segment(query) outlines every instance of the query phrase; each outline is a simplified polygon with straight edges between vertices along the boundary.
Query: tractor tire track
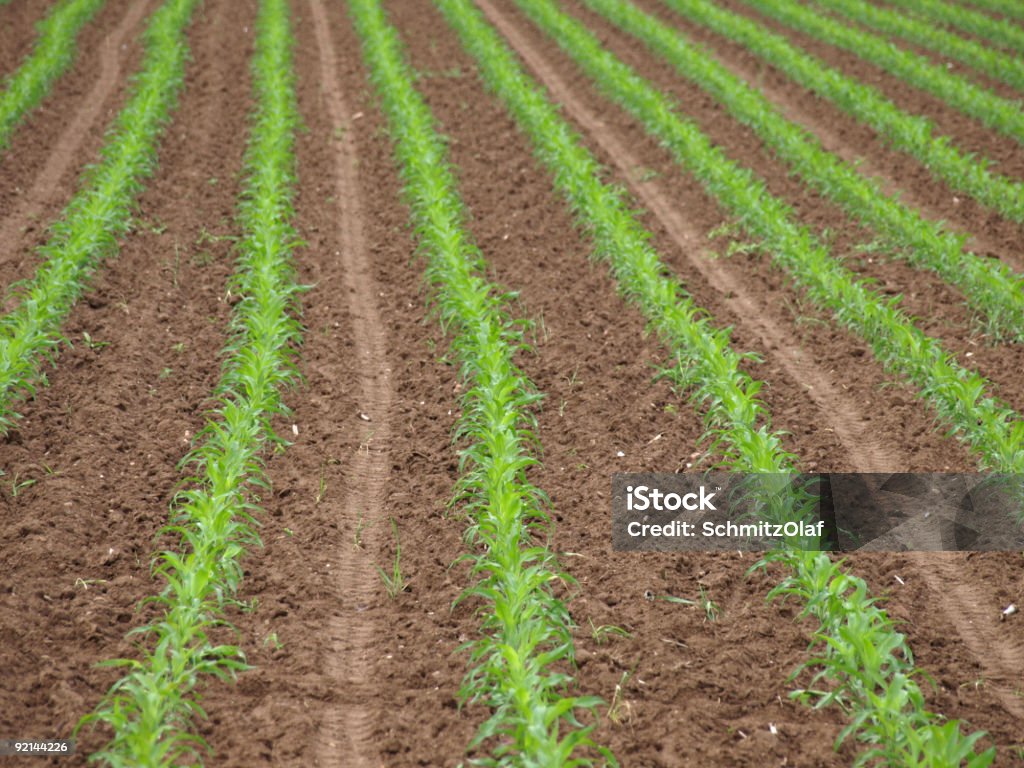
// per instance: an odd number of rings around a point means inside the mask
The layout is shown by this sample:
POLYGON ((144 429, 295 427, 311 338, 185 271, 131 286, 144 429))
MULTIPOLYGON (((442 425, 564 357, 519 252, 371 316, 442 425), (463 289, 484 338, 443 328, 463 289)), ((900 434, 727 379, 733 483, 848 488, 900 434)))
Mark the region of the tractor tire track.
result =
POLYGON ((994 692, 1006 712, 1024 722, 1024 635, 1014 626, 1001 623, 1000 607, 991 605, 991 590, 967 580, 965 553, 954 552, 909 553, 908 558, 913 568, 927 585, 932 597, 932 604, 938 606, 982 669, 985 683, 988 689, 994 692))
MULTIPOLYGON (((344 130, 334 145, 335 204, 337 219, 337 239, 354 338, 360 418, 367 422, 372 434, 348 461, 344 471, 346 496, 338 512, 346 526, 374 525, 382 519, 389 471, 390 418, 393 398, 386 329, 376 299, 378 292, 364 231, 356 147, 353 131, 344 129, 354 119, 338 74, 338 61, 323 0, 309 0, 319 55, 322 96, 331 124, 344 130)), ((326 669, 336 685, 348 692, 344 706, 331 710, 323 726, 319 752, 320 766, 371 766, 370 756, 376 752, 372 743, 374 727, 374 688, 366 673, 376 628, 358 608, 381 590, 369 554, 345 543, 338 549, 339 568, 334 572, 341 610, 328 619, 325 640, 331 644, 326 669)))

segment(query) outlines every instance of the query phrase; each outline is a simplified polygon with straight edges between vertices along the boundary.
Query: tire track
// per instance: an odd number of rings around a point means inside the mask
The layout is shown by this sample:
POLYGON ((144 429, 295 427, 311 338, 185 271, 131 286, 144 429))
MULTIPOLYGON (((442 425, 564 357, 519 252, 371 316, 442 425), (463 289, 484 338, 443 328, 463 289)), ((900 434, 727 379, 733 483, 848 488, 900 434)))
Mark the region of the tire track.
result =
POLYGON ((738 276, 718 262, 697 257, 703 237, 656 182, 637 183, 631 170, 644 164, 573 92, 552 66, 489 0, 477 0, 477 4, 563 108, 610 157, 636 197, 661 223, 691 264, 723 298, 724 304, 758 335, 767 352, 771 354, 792 379, 808 390, 808 395, 825 416, 858 471, 869 472, 889 471, 906 464, 900 451, 876 438, 864 425, 861 409, 844 396, 825 371, 808 359, 804 350, 789 343, 789 335, 781 324, 772 318, 770 308, 747 292, 738 276))
POLYGON ((988 590, 964 580, 965 574, 966 554, 958 552, 908 553, 908 558, 913 568, 926 584, 933 597, 932 604, 937 604, 983 671, 986 686, 993 691, 1007 712, 1024 722, 1024 635, 1018 631, 1015 635, 1000 622, 998 608, 990 605, 988 590))
POLYGON ((151 4, 151 0, 143 0, 137 3, 132 3, 116 28, 104 38, 100 51, 100 72, 93 86, 80 102, 56 144, 48 154, 45 164, 36 176, 32 185, 20 198, 16 206, 0 223, 0 243, 4 244, 6 253, 0 262, 7 268, 25 247, 24 234, 26 222, 36 219, 58 194, 66 194, 68 190, 62 182, 69 170, 82 162, 82 146, 87 139, 91 128, 101 117, 108 100, 122 78, 122 68, 128 55, 124 48, 125 39, 140 25, 151 4))
MULTIPOLYGON (((352 130, 345 130, 334 144, 335 200, 339 253, 352 323, 361 416, 372 424, 372 432, 344 469, 346 495, 339 512, 347 527, 371 526, 382 519, 389 468, 390 418, 393 396, 386 332, 376 298, 378 293, 364 233, 357 164, 357 150, 352 130)), ((336 685, 347 692, 345 707, 329 710, 318 747, 320 766, 371 766, 370 756, 376 753, 373 743, 375 690, 366 672, 376 628, 358 608, 380 591, 369 554, 346 544, 338 550, 339 566, 334 575, 342 609, 327 621, 327 638, 331 645, 326 671, 336 685)), ((332 125, 341 129, 353 120, 338 74, 338 62, 323 0, 309 0, 318 48, 323 101, 332 125)))

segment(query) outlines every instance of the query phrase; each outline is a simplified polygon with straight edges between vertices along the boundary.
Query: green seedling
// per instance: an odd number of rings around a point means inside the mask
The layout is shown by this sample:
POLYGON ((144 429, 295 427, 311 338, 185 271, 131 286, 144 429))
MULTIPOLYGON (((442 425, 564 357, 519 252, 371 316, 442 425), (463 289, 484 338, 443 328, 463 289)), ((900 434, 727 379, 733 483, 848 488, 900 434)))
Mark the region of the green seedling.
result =
POLYGON ((510 317, 515 297, 486 281, 487 264, 462 225, 468 217, 432 115, 413 85, 415 75, 403 57, 403 49, 378 0, 350 0, 350 10, 368 69, 387 121, 419 245, 424 258, 435 310, 445 330, 452 334, 451 365, 457 365, 463 387, 455 435, 460 444, 460 477, 454 499, 464 507, 469 521, 465 536, 475 582, 459 599, 483 604, 479 636, 467 645, 471 665, 460 692, 461 699, 491 707, 492 715, 480 728, 471 748, 489 754, 489 765, 593 765, 599 756, 612 765, 615 759, 591 740, 592 726, 581 725, 600 700, 569 695, 566 690, 573 659, 572 621, 564 604, 552 593, 553 585, 568 580, 551 551, 539 543, 549 523, 544 494, 528 482, 525 470, 536 462, 528 451, 535 445, 533 409, 541 397, 513 362, 525 348, 526 326, 510 317), (534 618, 526 624, 519 619, 526 614, 534 618))
POLYGON ((12 498, 17 498, 21 492, 31 487, 39 481, 34 478, 27 478, 19 481, 20 474, 16 471, 12 476, 10 485, 12 498))
POLYGON ((408 586, 408 581, 402 576, 400 559, 401 555, 401 549, 396 520, 391 517, 391 525, 396 543, 395 553, 390 574, 378 566, 375 567, 385 587, 385 591, 392 600, 396 599, 398 595, 405 591, 408 586))
POLYGON ((591 619, 588 619, 592 638, 596 644, 603 645, 607 643, 612 636, 616 636, 623 637, 627 639, 631 638, 631 633, 621 627, 613 625, 595 625, 591 619))
POLYGON ((82 336, 84 342, 89 349, 94 350, 100 350, 110 345, 110 342, 94 340, 88 332, 83 331, 82 336))
POLYGON ((660 600, 682 605, 693 606, 697 604, 696 601, 690 599, 669 595, 659 595, 661 596, 650 595, 649 599, 654 600, 660 600))
POLYGON ((720 610, 716 603, 711 598, 703 586, 700 586, 700 604, 705 614, 705 620, 715 622, 720 616, 720 610))
POLYGON ((616 685, 608 708, 607 717, 610 721, 616 725, 620 725, 630 720, 632 716, 632 707, 625 699, 625 688, 631 673, 629 672, 624 672, 620 680, 616 685))
POLYGON ((353 541, 355 549, 362 549, 363 545, 363 535, 374 526, 377 521, 367 522, 362 511, 360 511, 357 520, 353 537, 353 541))

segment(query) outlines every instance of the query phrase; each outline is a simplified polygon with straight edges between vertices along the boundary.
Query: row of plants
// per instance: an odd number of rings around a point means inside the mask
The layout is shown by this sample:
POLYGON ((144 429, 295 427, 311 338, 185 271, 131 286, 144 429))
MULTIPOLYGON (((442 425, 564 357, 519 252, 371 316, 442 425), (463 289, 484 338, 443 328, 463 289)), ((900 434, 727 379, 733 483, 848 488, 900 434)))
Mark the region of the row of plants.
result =
POLYGON ((785 118, 774 104, 727 69, 706 49, 695 46, 681 34, 625 0, 583 0, 593 10, 646 44, 653 52, 670 62, 677 72, 714 96, 738 121, 753 129, 778 157, 791 166, 812 188, 840 205, 845 211, 880 233, 884 241, 913 266, 932 270, 963 291, 968 304, 987 319, 987 330, 994 338, 1007 337, 1017 341, 1024 340, 1024 279, 1002 264, 964 251, 964 237, 945 230, 941 225, 924 218, 919 212, 902 204, 896 197, 885 195, 875 181, 861 175, 855 167, 825 150, 811 133, 785 118))
POLYGON ((32 109, 36 107, 50 91, 54 83, 72 65, 77 52, 76 41, 78 33, 103 5, 106 0, 67 0, 56 5, 37 26, 38 36, 32 51, 17 70, 5 78, 0 93, 0 151, 6 148, 16 127, 32 109))
POLYGON ((985 768, 995 763, 997 747, 978 745, 987 735, 982 730, 965 735, 960 721, 947 719, 928 710, 923 691, 916 681, 922 677, 904 636, 869 593, 866 581, 845 570, 826 554, 784 548, 768 554, 753 568, 765 568, 774 561, 785 565, 790 572, 768 593, 771 599, 796 598, 802 605, 800 617, 811 617, 818 625, 807 653, 812 657, 791 674, 794 680, 804 671, 812 674, 804 687, 792 692, 791 697, 816 708, 837 705, 847 713, 850 721, 837 737, 836 748, 851 735, 870 745, 855 756, 854 768, 879 765, 894 768, 985 768))
POLYGON ((62 336, 59 328, 84 289, 91 274, 102 261, 118 252, 118 239, 129 230, 133 205, 156 165, 156 147, 181 90, 188 53, 186 29, 199 0, 169 0, 153 15, 144 34, 144 55, 140 71, 135 75, 127 103, 115 119, 101 154, 101 162, 85 171, 79 189, 64 212, 62 219, 51 226, 47 243, 39 250, 45 260, 33 278, 10 287, 18 306, 0 319, 0 433, 6 433, 19 417, 14 408, 18 399, 34 394, 36 387, 45 381, 42 369, 45 361, 54 362, 62 336))
MULTIPOLYGON (((925 709, 922 693, 914 681, 913 658, 904 636, 896 631, 883 610, 867 594, 865 582, 845 572, 824 553, 794 548, 780 551, 771 558, 788 564, 793 575, 778 588, 807 592, 805 612, 819 618, 821 626, 813 644, 822 654, 807 664, 816 670, 816 682, 827 676, 836 683, 834 700, 853 710, 852 725, 841 734, 840 741, 852 733, 875 745, 861 757, 864 763, 881 754, 904 756, 969 756, 977 767, 991 763, 992 749, 978 757, 972 747, 983 734, 963 736, 956 721, 945 722, 925 709)), ((647 236, 636 224, 615 188, 600 183, 601 168, 538 86, 524 72, 505 43, 469 0, 437 0, 438 5, 476 62, 484 82, 500 98, 532 145, 539 161, 556 177, 554 182, 576 214, 579 225, 595 241, 598 256, 612 261, 612 269, 621 282, 629 283, 628 257, 615 265, 616 250, 623 249, 633 258, 650 248, 643 243, 647 236)), ((747 452, 744 445, 725 446, 724 464, 739 471, 760 471, 773 466, 785 473, 794 472, 795 457, 785 453, 777 439, 759 451, 747 452)), ((715 373, 715 362, 698 360, 699 350, 676 350, 680 342, 659 329, 661 337, 676 355, 686 355, 695 371, 676 383, 700 393, 716 375, 734 380, 740 374, 723 361, 715 373)), ((731 414, 736 426, 767 434, 760 403, 753 402, 745 412, 731 414)), ((677 298, 665 288, 642 300, 632 292, 639 288, 623 289, 628 297, 657 314, 659 295, 664 301, 660 310, 670 312, 677 298)), ((524 2, 520 5, 544 27, 544 19, 556 24, 561 16, 552 5, 524 2)), ((714 397, 697 395, 711 411, 723 407, 714 397)), ((637 259, 642 267, 651 258, 637 259)))
MULTIPOLYGON (((988 43, 1012 50, 1018 53, 1024 52, 1024 29, 1011 23, 1007 23, 959 4, 942 0, 888 0, 891 4, 909 11, 917 17, 931 20, 941 24, 961 29, 978 37, 988 43)), ((1008 13, 1016 18, 1023 18, 1020 5, 992 0, 975 0, 974 5, 980 4, 1001 13, 1008 13)))
POLYGON ((158 767, 200 763, 209 748, 193 728, 194 718, 204 716, 196 689, 207 676, 227 680, 246 667, 244 652, 235 645, 218 644, 218 637, 231 631, 226 612, 242 605, 237 597, 244 570, 240 561, 248 549, 260 544, 256 530, 259 494, 266 485, 262 459, 270 446, 283 447, 286 443, 272 432, 271 418, 287 413, 281 390, 299 377, 293 360, 301 337, 297 297, 302 287, 297 284, 291 258, 298 237, 292 225, 295 169, 294 144, 298 120, 287 0, 260 0, 252 67, 255 108, 245 161, 246 179, 239 213, 243 236, 238 245, 237 267, 228 289, 240 299, 234 306, 222 377, 214 394, 217 405, 182 465, 194 469, 188 485, 172 502, 171 522, 161 533, 177 538, 177 547, 156 554, 152 571, 165 584, 160 594, 145 601, 160 608, 154 621, 130 633, 138 639, 142 659, 117 659, 105 663, 126 670, 94 712, 78 726, 104 724, 113 729, 113 738, 93 759, 109 765, 158 767))
POLYGON ((1020 58, 924 22, 910 18, 896 11, 861 0, 812 0, 818 7, 837 12, 850 19, 890 36, 899 37, 941 56, 954 59, 1008 85, 1024 91, 1024 62, 1020 58))
POLYGON ((997 132, 1024 143, 1024 113, 1019 102, 1007 100, 992 91, 946 69, 921 55, 894 45, 889 39, 855 28, 792 0, 742 0, 748 5, 768 17, 821 41, 850 52, 925 92, 932 95, 997 132))
POLYGON ((414 87, 415 72, 405 60, 398 37, 377 0, 350 0, 350 7, 370 75, 387 118, 407 202, 441 324, 453 334, 452 347, 465 389, 454 439, 460 447, 460 476, 452 504, 462 504, 468 515, 466 556, 474 582, 458 599, 478 601, 481 635, 466 645, 471 661, 460 692, 463 701, 485 704, 493 713, 479 728, 470 748, 488 752, 478 762, 485 765, 548 766, 591 765, 596 753, 615 764, 613 756, 590 739, 594 724, 581 724, 580 716, 594 721, 600 698, 569 695, 574 664, 573 625, 566 605, 553 594, 559 583, 571 582, 548 547, 538 542, 551 532, 547 498, 527 477, 527 470, 537 463, 534 407, 541 396, 513 361, 525 347, 525 324, 512 318, 507 308, 514 296, 487 282, 485 261, 463 226, 467 216, 431 112, 414 87))
POLYGON ((926 117, 905 112, 875 88, 850 77, 787 41, 783 36, 772 33, 751 19, 726 11, 708 0, 662 0, 665 4, 685 18, 745 47, 802 86, 834 104, 855 119, 869 126, 896 149, 912 156, 952 189, 971 196, 986 206, 1019 223, 1024 223, 1024 184, 990 170, 991 161, 960 150, 949 137, 938 135, 934 123, 926 117))

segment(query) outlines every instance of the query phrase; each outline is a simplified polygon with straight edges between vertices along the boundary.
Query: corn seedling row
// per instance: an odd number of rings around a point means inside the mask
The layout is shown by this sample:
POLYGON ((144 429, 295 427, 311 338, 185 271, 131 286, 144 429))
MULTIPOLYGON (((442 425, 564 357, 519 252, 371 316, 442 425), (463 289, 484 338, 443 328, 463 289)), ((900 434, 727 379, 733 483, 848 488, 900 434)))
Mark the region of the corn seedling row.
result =
POLYGON ((161 619, 132 633, 152 641, 141 660, 123 659, 107 663, 129 670, 112 688, 99 708, 82 722, 102 722, 114 728, 114 738, 95 758, 113 766, 171 766, 183 759, 199 762, 205 743, 190 730, 193 718, 204 715, 194 691, 205 675, 228 680, 246 666, 241 648, 213 643, 212 630, 228 625, 224 609, 239 604, 236 597, 244 571, 239 561, 248 548, 259 545, 255 518, 258 489, 265 487, 261 456, 268 443, 284 444, 272 431, 271 417, 288 412, 281 398, 282 388, 296 380, 295 351, 302 334, 296 317, 298 291, 290 258, 298 237, 291 224, 294 181, 294 135, 298 121, 292 61, 292 41, 286 0, 260 0, 252 68, 256 105, 246 157, 247 178, 239 213, 244 234, 230 291, 242 298, 235 308, 223 375, 215 395, 219 405, 198 437, 199 445, 183 462, 196 469, 191 488, 179 494, 172 509, 172 523, 164 532, 180 536, 180 551, 166 550, 157 556, 153 570, 167 583, 160 595, 149 599, 164 609, 161 619))
POLYGON ((46 259, 33 278, 16 287, 18 306, 0 320, 0 433, 6 433, 18 417, 13 408, 16 399, 34 394, 37 384, 46 383, 41 371, 44 361, 54 362, 61 339, 60 326, 85 287, 90 274, 104 259, 116 253, 119 239, 129 229, 131 208, 142 189, 142 181, 155 170, 156 145, 177 101, 189 52, 185 31, 199 0, 169 0, 153 16, 144 35, 145 50, 142 68, 135 78, 129 100, 115 120, 98 165, 85 172, 81 188, 68 205, 61 220, 51 227, 49 240, 39 251, 46 259))
POLYGON ((1008 85, 1024 92, 1024 63, 1021 59, 919 20, 908 18, 901 13, 860 0, 812 0, 815 5, 837 12, 850 19, 890 36, 901 37, 914 44, 943 56, 954 59, 1008 85))
POLYGON ((696 306, 678 280, 669 276, 669 270, 649 243, 651 237, 635 218, 633 202, 626 200, 616 187, 603 183, 601 166, 538 88, 530 84, 498 37, 463 0, 440 0, 438 5, 459 34, 463 44, 478 62, 487 85, 501 98, 531 142, 540 161, 554 177, 555 184, 575 214, 579 226, 594 241, 594 257, 607 263, 623 295, 638 307, 672 355, 665 373, 680 390, 691 392, 695 402, 706 404, 705 424, 725 456, 745 456, 753 470, 778 473, 786 471, 791 459, 782 449, 780 437, 771 430, 768 413, 756 396, 762 385, 740 369, 744 358, 729 345, 729 330, 712 327, 705 311, 696 306))
POLYGON ((6 148, 16 127, 30 110, 36 107, 49 92, 55 81, 67 70, 74 60, 77 50, 75 43, 78 33, 103 5, 106 0, 68 0, 55 6, 38 25, 39 36, 31 53, 17 70, 5 79, 0 97, 0 151, 6 148))
POLYGON ((926 117, 905 112, 875 88, 850 77, 788 42, 784 37, 769 32, 752 20, 719 8, 707 0, 662 0, 665 4, 684 17, 746 47, 799 84, 831 102, 857 120, 869 126, 895 148, 912 156, 952 189, 971 196, 986 206, 1019 223, 1024 223, 1024 184, 990 171, 991 161, 960 151, 947 136, 935 136, 936 126, 926 117))
POLYGON ((614 760, 590 740, 591 725, 581 725, 576 715, 600 705, 600 698, 567 696, 572 679, 562 668, 574 666, 572 620, 565 605, 552 594, 552 584, 569 580, 548 548, 533 543, 534 535, 544 533, 549 524, 545 495, 526 479, 526 470, 537 462, 527 450, 535 446, 533 407, 540 397, 531 382, 514 366, 513 358, 524 346, 522 323, 511 319, 506 308, 511 297, 484 281, 484 259, 463 228, 466 214, 430 110, 413 87, 414 73, 405 61, 397 35, 376 0, 351 0, 350 6, 370 73, 389 123, 404 189, 442 325, 456 334, 451 345, 461 363, 461 378, 467 383, 454 439, 465 445, 460 456, 461 475, 453 500, 465 503, 470 522, 465 539, 473 551, 465 556, 477 581, 459 599, 481 598, 482 634, 468 645, 471 664, 461 690, 462 699, 490 706, 493 714, 479 729, 470 747, 492 750, 481 762, 488 765, 588 765, 593 761, 579 752, 595 750, 614 760))
POLYGON ((773 561, 785 564, 792 572, 769 592, 769 599, 793 597, 802 603, 801 617, 812 617, 819 624, 808 650, 813 656, 792 673, 791 680, 804 671, 813 672, 807 688, 795 690, 790 697, 818 708, 836 704, 849 714, 849 722, 836 739, 836 748, 852 734, 870 746, 855 757, 854 768, 871 765, 930 768, 984 768, 995 762, 996 746, 976 752, 976 747, 986 734, 979 731, 965 736, 959 721, 946 719, 927 710, 924 695, 914 679, 920 676, 905 637, 870 595, 865 581, 844 570, 825 554, 786 548, 769 554, 754 567, 760 568, 773 561))
MULTIPOLYGON (((1009 49, 1018 53, 1024 53, 1024 29, 991 17, 981 12, 971 10, 958 3, 952 3, 941 0, 889 0, 890 4, 906 10, 916 16, 931 20, 941 24, 961 29, 977 36, 987 43, 1009 49)), ((1022 18, 1021 6, 1016 3, 1010 13, 1017 18, 1022 18)), ((1002 8, 1011 7, 1003 2, 1002 8)), ((1009 12, 1001 8, 1000 12, 1009 12)), ((985 4, 989 4, 989 0, 985 0, 985 4)))
MULTIPOLYGON (((505 43, 468 0, 437 0, 440 7, 479 67, 482 78, 504 103, 523 132, 530 138, 539 159, 555 176, 557 187, 564 193, 582 225, 596 242, 634 252, 643 245, 644 236, 616 191, 599 183, 600 168, 536 83, 526 75, 505 43), (609 236, 617 230, 628 234, 617 241, 609 236), (590 189, 590 197, 577 190, 590 189), (628 235, 640 236, 634 243, 628 235)), ((822 657, 811 664, 853 692, 841 701, 858 712, 853 725, 841 737, 860 729, 862 738, 881 745, 890 752, 913 751, 903 745, 928 743, 932 754, 936 752, 936 717, 925 710, 919 688, 912 680, 913 660, 903 636, 895 632, 886 614, 869 600, 859 604, 819 601, 814 606, 823 605, 828 611, 821 619, 830 631, 822 657), (857 644, 847 642, 843 632, 855 620, 859 631, 857 644), (888 706, 874 706, 871 695, 886 690, 888 706), (860 668, 878 673, 879 664, 885 669, 868 680, 860 668)), ((741 445, 730 451, 725 462, 735 469, 748 471, 775 467, 791 473, 795 461, 776 441, 748 454, 741 445)), ((826 571, 833 580, 853 579, 822 553, 801 553, 785 560, 793 570, 792 584, 810 590, 818 588, 814 579, 826 571)), ((964 739, 956 722, 942 732, 954 748, 967 755, 980 734, 964 739)), ((742 413, 734 414, 738 423, 746 419, 746 430, 754 432, 761 417, 761 404, 754 402, 742 413)), ((708 618, 717 617, 717 608, 702 592, 702 600, 708 618)), ((662 296, 673 300, 662 308, 669 311, 679 296, 665 292, 662 296)), ((693 352, 685 352, 699 368, 702 363, 693 352)), ((727 377, 734 381, 738 375, 734 367, 727 377)), ((705 384, 693 380, 689 385, 700 389, 705 384)), ((703 365, 702 373, 708 376, 709 366, 703 365)), ((712 400, 710 409, 721 407, 712 400)), ((615 249, 604 257, 612 259, 615 249)))
POLYGON ((999 133, 1024 143, 1024 113, 1019 102, 1007 100, 990 90, 931 62, 928 58, 896 46, 888 39, 854 28, 791 0, 742 0, 748 5, 766 16, 828 44, 847 51, 901 79, 911 85, 934 96, 999 133))
POLYGON ((825 150, 811 133, 786 119, 770 101, 719 63, 706 49, 696 47, 681 34, 624 0, 584 0, 589 7, 643 42, 655 53, 670 62, 681 75, 713 95, 738 121, 753 129, 781 159, 795 169, 811 187, 840 205, 847 212, 878 231, 897 254, 916 267, 931 270, 962 290, 970 307, 987 318, 989 332, 996 338, 1007 336, 1017 341, 1024 340, 1024 278, 1000 263, 964 251, 964 238, 949 232, 899 202, 898 198, 886 196, 875 181, 862 176, 854 167, 825 150))

